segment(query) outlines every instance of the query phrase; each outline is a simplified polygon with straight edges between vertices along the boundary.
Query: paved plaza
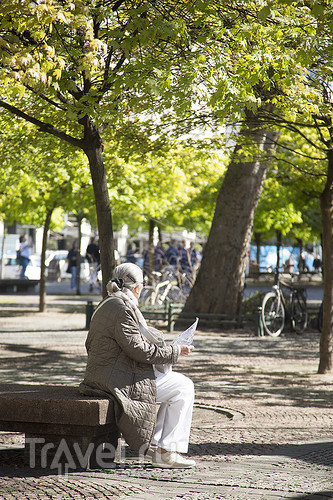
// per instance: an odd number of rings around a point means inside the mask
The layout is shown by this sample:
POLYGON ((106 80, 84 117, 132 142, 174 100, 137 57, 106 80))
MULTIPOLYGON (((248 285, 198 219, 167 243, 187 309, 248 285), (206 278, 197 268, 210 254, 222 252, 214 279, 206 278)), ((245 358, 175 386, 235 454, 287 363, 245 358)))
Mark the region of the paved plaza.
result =
MULTIPOLYGON (((288 331, 277 338, 257 337, 250 327, 247 331, 198 331, 194 340, 195 350, 190 357, 182 359, 175 369, 191 377, 195 384, 196 396, 189 454, 197 463, 197 467, 190 470, 160 470, 143 463, 123 442, 114 467, 105 470, 75 471, 59 474, 54 470, 28 468, 24 465, 23 452, 24 435, 6 432, 0 432, 0 499, 12 500, 31 499, 99 499, 126 498, 138 500, 275 499, 333 499, 333 374, 317 375, 320 333, 311 328, 300 337, 288 331)), ((98 294, 75 296, 68 291, 62 294, 51 294, 49 289, 47 313, 38 313, 38 295, 0 295, 0 383, 49 384, 77 386, 82 379, 85 365, 85 307, 88 299, 99 300, 98 294)))

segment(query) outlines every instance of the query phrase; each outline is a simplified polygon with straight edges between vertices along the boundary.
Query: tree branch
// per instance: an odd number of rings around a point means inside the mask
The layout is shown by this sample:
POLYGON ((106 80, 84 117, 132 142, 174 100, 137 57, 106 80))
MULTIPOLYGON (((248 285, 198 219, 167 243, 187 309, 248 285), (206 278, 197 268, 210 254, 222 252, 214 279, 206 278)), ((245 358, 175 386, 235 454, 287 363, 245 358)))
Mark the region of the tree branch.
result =
MULTIPOLYGON (((313 116, 317 131, 321 139, 321 143, 322 141, 327 147, 329 144, 329 142, 325 140, 324 136, 323 136, 321 128, 318 122, 318 117, 314 116, 313 116)), ((329 128, 330 123, 328 123, 324 125, 327 126, 325 127, 329 128)))
MULTIPOLYGON (((119 0, 115 2, 112 8, 113 12, 114 11, 118 10, 120 6, 124 3, 125 3, 125 0, 119 0)), ((112 2, 108 2, 106 3, 111 3, 112 5, 112 2)))
POLYGON ((301 128, 317 128, 315 124, 307 123, 307 124, 295 122, 291 122, 273 113, 269 113, 265 119, 264 117, 264 122, 274 124, 292 131, 298 134, 305 139, 307 143, 308 143, 316 149, 320 151, 326 151, 325 148, 320 147, 320 146, 312 141, 306 134, 301 131, 301 128), (271 120, 269 120, 269 116, 271 116, 271 120))
POLYGON ((294 163, 284 158, 280 158, 275 155, 273 157, 276 161, 283 162, 291 166, 296 170, 301 173, 304 174, 314 177, 319 178, 323 178, 327 177, 327 174, 325 173, 314 173, 307 170, 303 169, 299 167, 294 163))
MULTIPOLYGON (((40 94, 35 91, 32 87, 26 84, 24 86, 30 91, 52 106, 63 111, 67 110, 66 109, 58 104, 58 103, 49 98, 43 94, 40 94)), ((65 104, 67 104, 65 99, 63 98, 62 97, 60 93, 58 93, 58 98, 65 104)))
POLYGON ((83 142, 73 137, 58 129, 52 125, 48 123, 43 122, 27 114, 14 106, 9 104, 4 101, 0 100, 0 106, 16 116, 17 116, 33 124, 38 127, 40 131, 50 134, 62 140, 63 140, 76 147, 83 149, 83 142))
POLYGON ((327 158, 318 157, 306 154, 289 147, 282 143, 278 141, 275 141, 275 144, 279 146, 282 149, 284 149, 295 154, 296 155, 304 157, 315 161, 319 160, 320 161, 324 160, 327 158))

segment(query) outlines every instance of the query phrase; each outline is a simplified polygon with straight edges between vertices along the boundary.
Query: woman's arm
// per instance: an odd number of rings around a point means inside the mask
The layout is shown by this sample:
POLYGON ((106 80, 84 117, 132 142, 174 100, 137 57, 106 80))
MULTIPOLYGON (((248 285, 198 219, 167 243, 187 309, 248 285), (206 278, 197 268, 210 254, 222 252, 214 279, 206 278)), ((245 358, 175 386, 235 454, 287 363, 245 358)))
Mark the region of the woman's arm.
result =
POLYGON ((173 364, 177 362, 180 351, 177 346, 170 346, 159 347, 154 344, 149 343, 142 335, 139 329, 138 325, 132 312, 128 309, 123 309, 118 311, 115 321, 115 340, 126 355, 136 361, 151 364, 173 364))

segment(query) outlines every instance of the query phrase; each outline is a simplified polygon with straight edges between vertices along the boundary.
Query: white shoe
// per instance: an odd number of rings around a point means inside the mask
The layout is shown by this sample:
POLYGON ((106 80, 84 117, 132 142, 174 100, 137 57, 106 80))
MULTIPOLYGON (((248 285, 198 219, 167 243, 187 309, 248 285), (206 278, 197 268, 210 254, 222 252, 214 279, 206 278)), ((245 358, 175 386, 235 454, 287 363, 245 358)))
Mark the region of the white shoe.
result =
POLYGON ((164 453, 156 452, 152 455, 152 466, 162 468, 187 468, 194 467, 196 463, 194 460, 187 459, 183 457, 179 454, 175 452, 168 451, 164 453))
POLYGON ((157 448, 157 446, 151 445, 148 449, 144 456, 145 459, 152 460, 153 457, 156 452, 157 448))

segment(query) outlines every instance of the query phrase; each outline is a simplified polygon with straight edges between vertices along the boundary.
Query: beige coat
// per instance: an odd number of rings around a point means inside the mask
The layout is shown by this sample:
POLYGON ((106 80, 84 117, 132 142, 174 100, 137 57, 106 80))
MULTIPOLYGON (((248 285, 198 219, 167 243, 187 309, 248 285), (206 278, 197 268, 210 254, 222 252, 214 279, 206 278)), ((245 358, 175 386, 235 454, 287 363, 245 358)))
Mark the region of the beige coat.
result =
MULTIPOLYGON (((88 395, 94 394, 94 390, 101 391, 115 401, 115 414, 117 426, 127 443, 136 451, 142 450, 148 446, 153 436, 156 417, 156 385, 153 364, 174 364, 178 358, 178 348, 171 346, 158 347, 148 342, 140 332, 134 312, 129 304, 119 297, 113 297, 105 300, 102 306, 97 310, 92 319, 86 343, 88 358, 84 381, 80 386, 81 393, 88 395)), ((95 393, 101 395, 99 391, 95 393)))

